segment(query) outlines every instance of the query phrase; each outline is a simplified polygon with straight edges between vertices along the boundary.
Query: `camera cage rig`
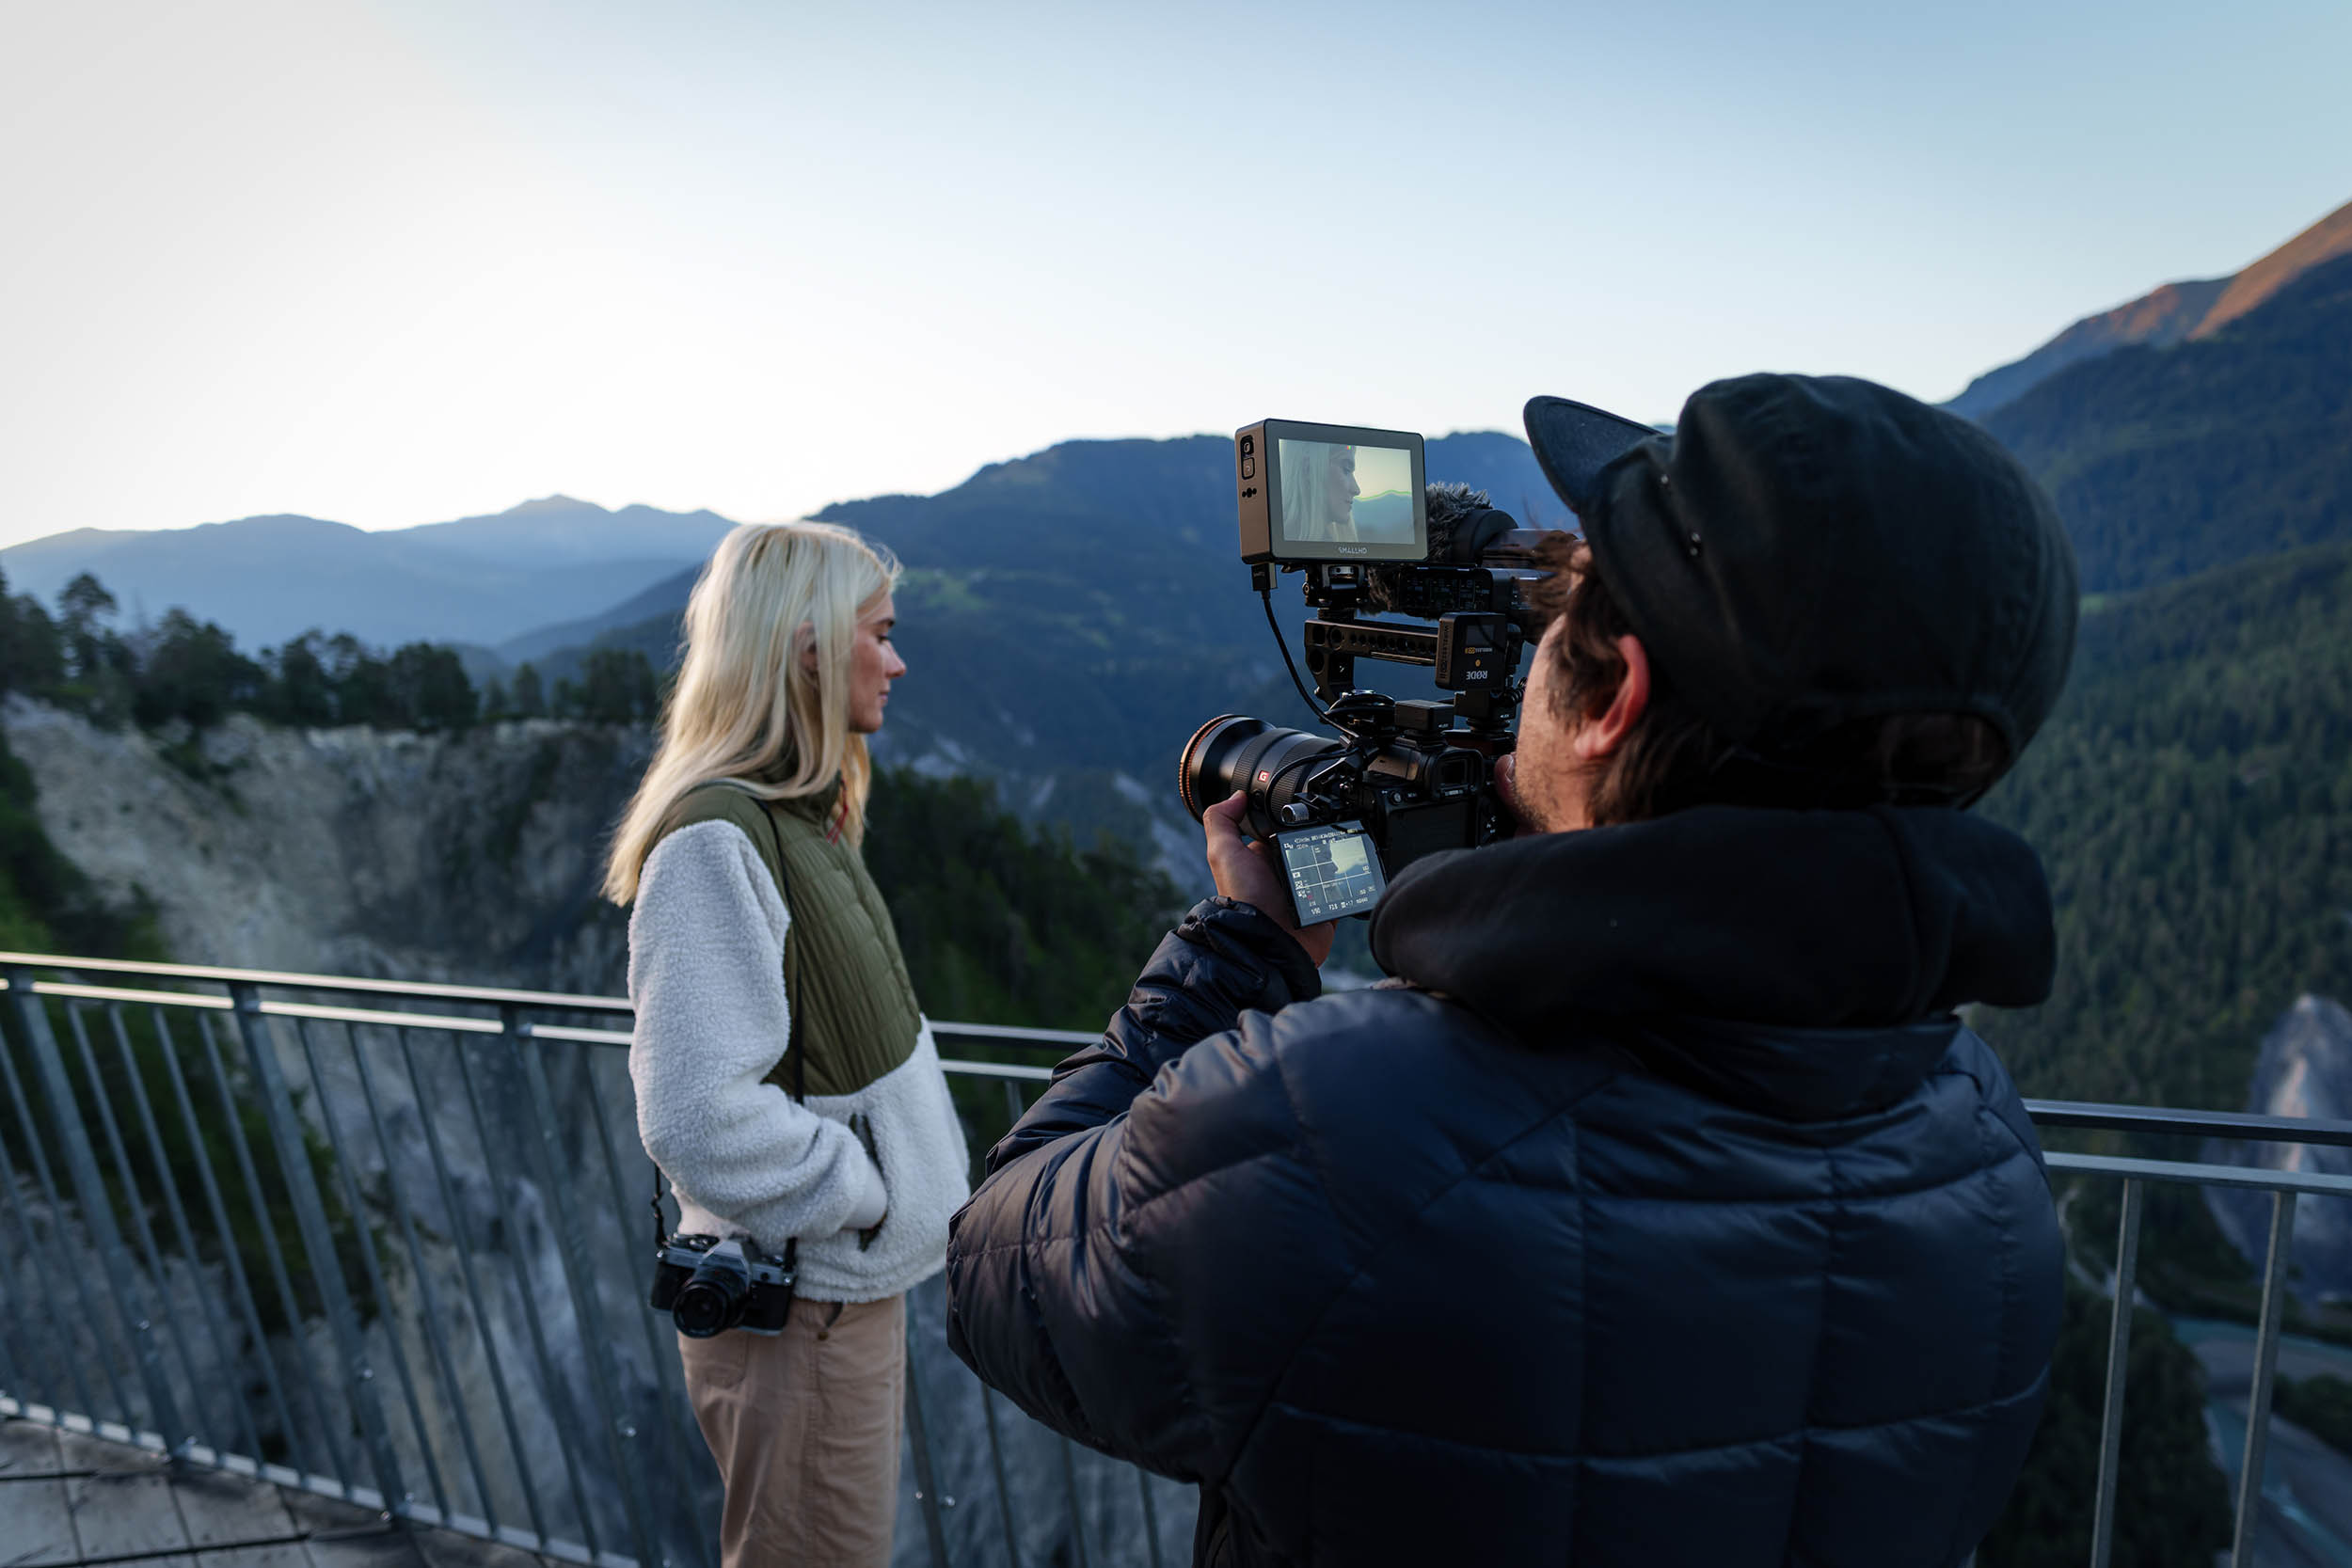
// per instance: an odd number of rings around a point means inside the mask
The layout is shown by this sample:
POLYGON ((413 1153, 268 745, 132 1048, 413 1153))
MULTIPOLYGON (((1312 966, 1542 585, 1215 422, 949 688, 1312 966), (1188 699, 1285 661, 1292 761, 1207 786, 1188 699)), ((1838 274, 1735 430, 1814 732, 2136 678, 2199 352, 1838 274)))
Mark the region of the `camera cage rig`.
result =
POLYGON ((1286 893, 1302 922, 1367 914, 1385 892, 1385 879, 1427 854, 1487 844, 1509 833, 1511 816, 1495 784, 1496 761, 1513 749, 1525 686, 1518 666, 1541 625, 1524 589, 1549 574, 1538 549, 1552 531, 1525 529, 1468 484, 1426 484, 1418 434, 1269 420, 1235 433, 1235 471, 1242 556, 1294 687, 1327 733, 1283 727, 1245 714, 1224 713, 1199 727, 1178 758, 1178 796, 1194 817, 1236 790, 1245 798, 1244 832, 1279 848, 1286 893), (1402 699, 1358 685, 1359 659, 1430 669, 1438 695, 1402 699), (1303 644, 1311 690, 1272 602, 1279 574, 1303 575, 1303 644), (1352 479, 1371 486, 1377 515, 1348 529, 1335 514, 1335 499, 1361 496, 1352 479), (1290 507, 1284 475, 1295 462, 1304 478, 1290 507))
POLYGON ((1466 491, 1443 498, 1462 505, 1438 547, 1451 559, 1372 562, 1324 560, 1252 562, 1250 578, 1300 695, 1318 717, 1361 741, 1403 734, 1434 738, 1450 735, 1497 752, 1508 748, 1524 685, 1518 669, 1535 625, 1523 597, 1523 585, 1545 576, 1534 554, 1549 531, 1520 529, 1509 515, 1484 505, 1466 491), (1454 694, 1446 699, 1394 699, 1356 687, 1356 661, 1360 658, 1431 669, 1435 685, 1454 694), (1310 695, 1272 608, 1277 571, 1303 573, 1302 597, 1313 612, 1302 626, 1304 659, 1314 685, 1310 695), (1435 626, 1364 615, 1369 609, 1405 615, 1435 626))

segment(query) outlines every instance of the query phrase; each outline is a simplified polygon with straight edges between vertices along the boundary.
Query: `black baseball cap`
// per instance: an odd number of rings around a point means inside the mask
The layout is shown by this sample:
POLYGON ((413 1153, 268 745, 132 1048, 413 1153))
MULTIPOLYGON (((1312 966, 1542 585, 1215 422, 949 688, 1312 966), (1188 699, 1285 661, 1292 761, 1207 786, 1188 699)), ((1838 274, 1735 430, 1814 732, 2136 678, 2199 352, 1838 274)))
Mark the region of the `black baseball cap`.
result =
POLYGON ((2007 450, 1974 423, 1864 379, 1758 373, 1712 383, 1690 396, 1671 435, 1565 399, 1538 396, 1525 405, 1526 434, 1547 478, 1578 515, 1598 568, 1654 662, 1727 741, 1768 758, 1853 721, 1902 713, 1969 713, 1991 722, 2017 758, 2058 699, 2072 657, 2077 614, 2077 573, 2072 546, 2047 496, 2007 450))

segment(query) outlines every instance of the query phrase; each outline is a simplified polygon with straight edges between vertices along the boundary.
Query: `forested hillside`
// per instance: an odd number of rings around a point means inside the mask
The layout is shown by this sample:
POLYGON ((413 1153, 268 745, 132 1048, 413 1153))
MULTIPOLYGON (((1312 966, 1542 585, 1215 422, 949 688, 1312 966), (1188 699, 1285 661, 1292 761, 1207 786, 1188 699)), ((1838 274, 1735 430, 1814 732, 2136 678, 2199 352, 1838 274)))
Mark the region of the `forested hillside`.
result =
POLYGON ((2047 485, 2075 543, 2087 593, 2162 584, 2210 567, 2301 546, 2352 537, 2352 255, 2312 269, 2216 335, 2166 347, 2124 347, 2056 374, 1983 420, 2047 485))
MULTIPOLYGON (((1107 831, 1172 866, 1192 854, 1190 829, 1172 788, 1176 756, 1198 725, 1222 712, 1253 712, 1288 725, 1311 721, 1292 692, 1235 545, 1231 441, 1225 437, 1068 442, 983 470, 938 496, 887 496, 827 507, 821 517, 853 527, 896 551, 908 569, 898 594, 897 641, 912 672, 895 692, 882 752, 899 762, 996 778, 1025 816, 1068 827, 1084 843, 1107 831)), ((533 658, 548 676, 567 676, 597 650, 622 650, 667 665, 694 573, 683 573, 600 618, 516 639, 501 652, 533 658)), ((1470 482, 1526 521, 1557 526, 1566 515, 1520 439, 1476 432, 1427 441, 1429 480, 1470 482)), ((1302 612, 1295 578, 1284 578, 1274 604, 1294 640, 1302 612)), ((1414 695, 1434 692, 1423 671, 1401 674, 1414 695)))
POLYGON ((2352 550, 2332 545, 2254 561, 2118 600, 2085 616, 2070 689, 2042 736, 1983 809, 2022 831, 2045 856, 2058 909, 2060 953, 2057 990, 2044 1006, 1983 1021, 2029 1095, 2235 1110, 2242 1106, 2261 1036, 2300 992, 2352 993, 2352 550))
MULTIPOLYGON (((391 926, 443 930, 466 950, 432 958, 437 977, 552 985, 532 958, 465 925, 464 915, 517 903, 525 947, 543 952, 555 927, 616 918, 593 902, 601 825, 615 819, 642 767, 657 687, 643 657, 598 649, 577 682, 559 679, 552 698, 475 690, 448 647, 419 643, 383 655, 344 635, 311 634, 248 657, 222 628, 173 610, 158 626, 120 630, 111 594, 87 576, 70 584, 53 608, 0 586, 0 691, 85 721, 41 729, 52 747, 95 733, 129 735, 139 742, 72 774, 82 784, 45 805, 53 819, 109 818, 99 843, 128 853, 160 893, 172 857, 215 853, 169 823, 230 825, 294 788, 311 819, 280 827, 326 832, 330 855, 421 826, 444 861, 390 895, 379 876, 345 871, 399 908, 365 912, 358 886, 315 914, 361 933, 391 926), (410 736, 427 781, 389 794, 370 784, 338 794, 363 746, 302 744, 303 732, 358 729, 410 736), (167 819, 141 800, 151 785, 178 797, 167 819), (515 888, 515 869, 526 853, 534 860, 529 897, 515 888), (560 803, 565 827, 552 834, 529 830, 560 803), (156 779, 110 777, 143 761, 156 779), (501 727, 503 717, 565 721, 501 727), (353 800, 367 822, 339 820, 353 800), (257 751, 254 733, 281 737, 257 751)), ((898 921, 919 992, 935 1017, 1091 1028, 1108 1017, 1181 900, 1133 851, 1022 826, 981 783, 885 769, 877 780, 868 858, 898 921)), ((0 735, 0 949, 165 957, 165 942, 139 886, 102 888, 52 838, 34 772, 0 735)), ((571 980, 608 992, 623 985, 618 970, 571 980)), ((249 860, 255 847, 230 833, 216 852, 249 860)), ((172 954, 194 961, 236 961, 235 953, 172 954)), ((334 881, 334 866, 304 867, 334 881)))
MULTIPOLYGON (((2259 559, 2110 600, 2084 617, 2070 689, 2041 736, 1982 809, 2024 832, 2042 853, 2057 900, 2060 956, 2055 993, 2042 1007, 1978 1017, 2029 1096, 2241 1110, 2263 1036, 2304 990, 2352 995, 2352 545, 2333 545, 2259 559)), ((2228 1535, 2220 1479, 2202 1459, 2201 1379, 2155 1313, 2142 1313, 2134 1338, 2117 1561, 2202 1564, 2228 1535)), ((1980 1555, 1988 1568, 2029 1568, 2083 1560, 2096 1448, 2108 1304, 2079 1294, 2070 1299, 2050 1409, 2010 1512, 1980 1555)), ((2249 1318, 2256 1299, 2246 1262, 2229 1248, 2195 1188, 2152 1184, 2140 1264, 2141 1286, 2167 1308, 2249 1318)), ((2087 1181, 2069 1202, 2070 1228, 2088 1269, 2101 1270, 2115 1227, 2116 1183, 2087 1181)), ((2306 1331, 2341 1333, 2342 1323, 2289 1306, 2290 1319, 2306 1331)), ((2194 1158, 2198 1149, 2141 1140, 2130 1151, 2194 1158)))

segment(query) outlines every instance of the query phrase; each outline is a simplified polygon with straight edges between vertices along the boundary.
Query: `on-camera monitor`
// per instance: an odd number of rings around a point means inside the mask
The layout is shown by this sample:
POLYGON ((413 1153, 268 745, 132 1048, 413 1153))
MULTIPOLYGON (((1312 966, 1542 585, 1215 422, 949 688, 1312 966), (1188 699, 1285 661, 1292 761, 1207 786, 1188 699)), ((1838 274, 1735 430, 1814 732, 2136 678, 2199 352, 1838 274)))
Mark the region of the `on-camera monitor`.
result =
POLYGON ((1426 505, 1422 490, 1423 455, 1421 438, 1410 432, 1271 420, 1238 436, 1237 470, 1244 514, 1244 559, 1292 561, 1396 561, 1421 559, 1426 552, 1426 505), (1265 496, 1253 503, 1251 439, 1262 436, 1267 458, 1265 496))
POLYGON ((1373 839, 1359 822, 1351 821, 1280 833, 1276 838, 1291 885, 1290 892, 1296 918, 1301 926, 1323 923, 1374 908, 1387 888, 1385 878, 1373 839))

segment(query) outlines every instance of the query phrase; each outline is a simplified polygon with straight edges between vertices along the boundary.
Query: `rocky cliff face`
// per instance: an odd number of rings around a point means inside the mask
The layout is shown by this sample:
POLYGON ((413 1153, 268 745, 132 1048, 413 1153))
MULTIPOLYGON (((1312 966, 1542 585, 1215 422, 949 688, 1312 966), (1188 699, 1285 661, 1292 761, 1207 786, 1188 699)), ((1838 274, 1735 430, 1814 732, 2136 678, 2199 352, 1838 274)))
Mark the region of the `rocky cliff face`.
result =
POLYGON ((75 716, 13 697, 0 712, 10 747, 34 775, 41 822, 53 842, 115 901, 150 900, 176 961, 614 994, 624 984, 626 919, 596 895, 605 838, 646 762, 651 737, 643 730, 532 721, 486 726, 460 735, 276 728, 241 715, 193 739, 99 729, 75 716))
MULTIPOLYGON (((2283 1013, 2263 1042, 2246 1109, 2262 1115, 2352 1121, 2352 1012, 2330 999, 2306 994, 2283 1013)), ((2296 1201, 2291 1258, 2297 1292, 2311 1299, 2352 1297, 2352 1207, 2339 1199, 2306 1195, 2296 1201)), ((2208 1204, 2232 1244, 2259 1270, 2266 1245, 2271 1199, 2267 1194, 2204 1189, 2208 1204)), ((2264 1168, 2352 1175, 2352 1148, 2272 1145, 2214 1145, 2211 1158, 2264 1168)))

